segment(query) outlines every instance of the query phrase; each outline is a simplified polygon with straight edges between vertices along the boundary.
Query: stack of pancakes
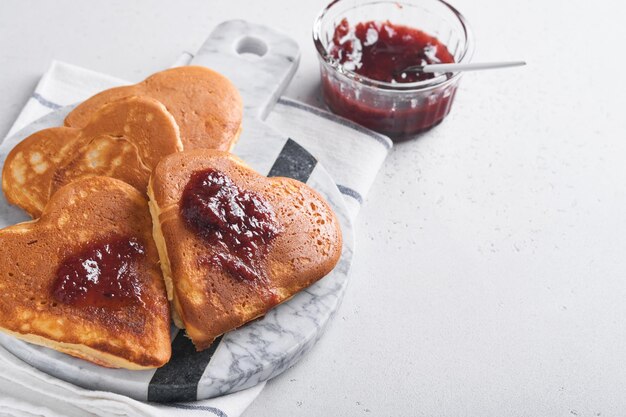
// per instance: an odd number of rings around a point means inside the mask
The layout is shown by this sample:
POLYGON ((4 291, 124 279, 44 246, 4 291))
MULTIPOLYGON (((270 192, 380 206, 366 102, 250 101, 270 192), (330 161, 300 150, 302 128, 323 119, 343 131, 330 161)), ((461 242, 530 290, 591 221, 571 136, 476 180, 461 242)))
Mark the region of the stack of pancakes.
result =
POLYGON ((263 177, 230 153, 241 131, 242 103, 238 91, 225 77, 206 68, 189 66, 158 72, 139 84, 102 91, 79 105, 65 118, 65 126, 41 130, 22 141, 9 153, 2 171, 2 187, 7 200, 28 212, 34 220, 0 230, 0 329, 19 338, 106 366, 139 369, 159 367, 168 362, 171 354, 169 328, 171 315, 177 326, 185 329, 199 351, 208 347, 216 337, 261 315, 329 273, 340 258, 341 232, 335 215, 321 196, 306 185, 292 179, 263 177), (254 202, 276 226, 271 239, 257 239, 262 248, 254 247, 258 258, 244 279, 219 259, 238 259, 226 233, 232 229, 246 242, 255 230, 240 230, 243 223, 258 226, 259 221, 247 207, 254 202), (207 202, 209 219, 219 218, 225 225, 217 231, 211 222, 192 227, 185 219, 182 200, 188 197, 190 180, 204 171, 215 173, 222 182, 206 184, 217 197, 207 202), (133 252, 115 252, 120 241, 132 246, 133 252), (247 215, 250 222, 237 223, 247 215))

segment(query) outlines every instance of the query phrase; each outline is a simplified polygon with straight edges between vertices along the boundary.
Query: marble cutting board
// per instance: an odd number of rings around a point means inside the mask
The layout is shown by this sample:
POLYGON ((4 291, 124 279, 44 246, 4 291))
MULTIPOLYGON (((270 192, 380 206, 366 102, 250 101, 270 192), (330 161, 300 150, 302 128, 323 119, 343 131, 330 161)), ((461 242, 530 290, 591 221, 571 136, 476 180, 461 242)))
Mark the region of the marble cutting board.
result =
MULTIPOLYGON (((188 401, 208 398, 245 389, 279 374, 297 362, 318 340, 340 304, 347 282, 353 251, 352 227, 344 200, 331 177, 309 152, 294 141, 279 134, 262 122, 295 73, 299 59, 299 47, 292 39, 269 28, 242 21, 229 21, 217 26, 190 64, 210 67, 230 78, 239 89, 244 101, 243 132, 234 152, 259 172, 272 176, 287 176, 305 182, 323 195, 333 208, 341 223, 344 239, 342 257, 333 271, 321 280, 272 310, 264 317, 222 336, 208 350, 197 352, 182 330, 172 327, 172 360, 161 369, 146 371, 133 371, 104 368, 46 348, 25 343, 5 334, 0 334, 0 344, 26 362, 54 376, 87 388, 116 392, 136 399, 161 402, 188 401)), ((65 115, 72 110, 71 106, 57 110, 30 125, 0 144, 0 164, 16 143, 37 130, 62 124, 65 115)), ((29 219, 20 209, 10 206, 2 195, 0 199, 0 228, 29 219)), ((310 114, 311 123, 315 123, 316 115, 310 114)))

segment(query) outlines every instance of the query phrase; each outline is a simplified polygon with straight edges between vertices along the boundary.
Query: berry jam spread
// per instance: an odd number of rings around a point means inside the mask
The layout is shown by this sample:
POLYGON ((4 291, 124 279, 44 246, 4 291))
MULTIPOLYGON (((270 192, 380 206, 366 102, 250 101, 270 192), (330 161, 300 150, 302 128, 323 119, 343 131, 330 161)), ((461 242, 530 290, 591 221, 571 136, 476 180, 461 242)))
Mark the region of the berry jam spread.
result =
POLYGON ((403 70, 410 66, 445 63, 453 63, 454 59, 445 46, 436 38, 416 29, 387 22, 370 21, 359 23, 352 29, 345 17, 335 29, 330 52, 333 57, 339 61, 345 69, 375 80, 393 83, 405 83, 421 81, 434 78, 433 73, 404 72, 403 70))
POLYGON ((181 214, 187 226, 196 233, 215 250, 208 258, 200 260, 218 268, 224 269, 235 278, 251 283, 261 289, 267 289, 267 278, 260 264, 267 253, 271 242, 281 231, 271 208, 264 199, 255 193, 242 190, 225 174, 212 168, 193 173, 183 192, 181 203, 181 214))
POLYGON ((93 242, 85 246, 81 250, 66 257, 57 270, 52 292, 55 299, 64 304, 82 307, 96 307, 119 308, 133 304, 141 300, 141 291, 136 268, 137 261, 145 256, 145 250, 135 237, 112 237, 93 242))

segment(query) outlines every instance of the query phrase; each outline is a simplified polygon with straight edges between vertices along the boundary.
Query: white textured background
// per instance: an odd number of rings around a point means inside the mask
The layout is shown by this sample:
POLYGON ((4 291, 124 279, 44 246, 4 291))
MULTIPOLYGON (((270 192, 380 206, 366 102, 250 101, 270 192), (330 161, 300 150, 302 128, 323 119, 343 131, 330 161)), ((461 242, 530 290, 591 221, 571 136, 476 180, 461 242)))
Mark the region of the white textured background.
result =
MULTIPOLYGON (((357 225, 358 249, 350 287, 338 317, 317 347, 300 364, 270 383, 245 416, 308 416, 621 416, 626 415, 626 86, 624 51, 626 6, 621 1, 454 0, 474 28, 477 41, 475 60, 527 59, 528 68, 466 75, 451 116, 437 129, 394 149, 367 199, 357 225)), ((43 1, 1 0, 0 5, 0 135, 5 134, 51 59, 58 59, 135 81, 169 65, 183 48, 195 52, 215 24, 227 19, 241 18, 274 26, 292 35, 302 46, 302 64, 286 95, 319 105, 317 64, 310 36, 312 20, 325 1, 43 1)))

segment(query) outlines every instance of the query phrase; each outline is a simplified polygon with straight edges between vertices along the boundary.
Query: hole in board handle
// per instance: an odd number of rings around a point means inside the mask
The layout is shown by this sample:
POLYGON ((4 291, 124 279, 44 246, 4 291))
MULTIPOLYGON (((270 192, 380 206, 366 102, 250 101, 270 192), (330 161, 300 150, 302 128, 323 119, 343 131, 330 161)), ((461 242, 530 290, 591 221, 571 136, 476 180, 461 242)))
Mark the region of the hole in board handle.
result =
POLYGON ((266 42, 256 37, 247 36, 241 39, 240 39, 236 47, 237 54, 248 56, 261 57, 267 53, 268 49, 266 42))

